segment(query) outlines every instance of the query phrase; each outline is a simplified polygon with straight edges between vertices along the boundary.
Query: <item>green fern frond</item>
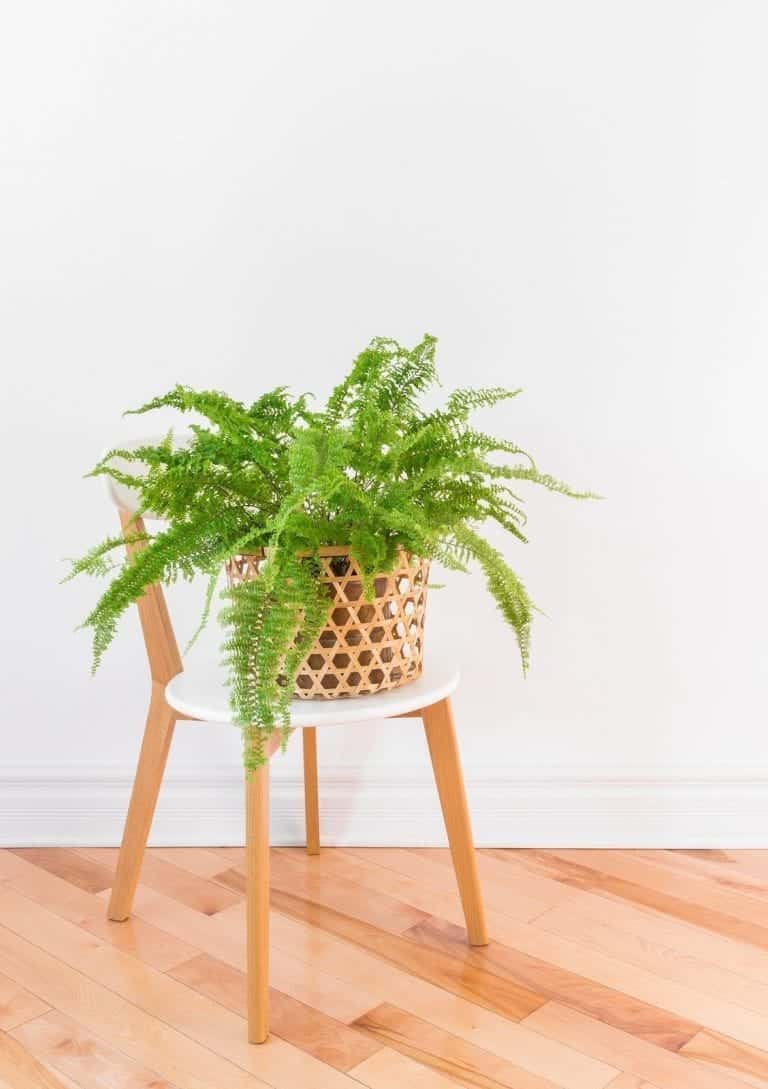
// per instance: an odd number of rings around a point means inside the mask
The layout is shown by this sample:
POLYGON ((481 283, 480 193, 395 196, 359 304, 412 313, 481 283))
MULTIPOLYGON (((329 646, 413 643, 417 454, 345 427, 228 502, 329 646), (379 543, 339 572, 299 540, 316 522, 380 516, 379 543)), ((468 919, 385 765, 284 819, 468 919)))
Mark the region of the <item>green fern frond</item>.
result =
POLYGON ((101 577, 118 566, 111 558, 109 554, 119 548, 149 540, 149 535, 145 533, 131 533, 108 538, 90 550, 82 557, 70 561, 70 572, 60 581, 65 584, 80 574, 87 574, 92 576, 101 577))
POLYGON ((471 412, 482 408, 491 407, 504 400, 515 398, 522 393, 522 389, 509 390, 501 387, 490 387, 479 389, 465 388, 455 390, 448 398, 445 411, 448 416, 454 415, 462 419, 467 419, 471 412))
POLYGON ((456 527, 455 534, 456 540, 466 551, 467 556, 477 561, 484 571, 489 591, 495 599, 503 617, 515 632, 519 648, 523 670, 527 672, 530 660, 530 629, 535 607, 520 579, 506 563, 502 555, 467 525, 456 527))

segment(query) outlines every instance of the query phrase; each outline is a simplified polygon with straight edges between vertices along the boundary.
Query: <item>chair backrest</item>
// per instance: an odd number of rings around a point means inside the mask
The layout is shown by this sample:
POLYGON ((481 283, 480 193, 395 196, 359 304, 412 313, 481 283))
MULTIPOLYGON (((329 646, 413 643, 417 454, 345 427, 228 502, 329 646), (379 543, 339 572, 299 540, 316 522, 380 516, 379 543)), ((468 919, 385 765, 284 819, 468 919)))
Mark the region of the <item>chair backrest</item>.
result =
MULTIPOLYGON (((162 587, 158 582, 147 587, 137 604, 152 682, 163 687, 183 669, 182 662, 162 587)), ((140 499, 134 489, 106 477, 108 497, 118 509, 123 535, 130 536, 145 532, 144 519, 157 517, 150 512, 145 512, 142 517, 136 517, 140 499)), ((148 435, 119 443, 122 448, 132 450, 148 444, 156 444, 163 439, 164 435, 148 435)), ((115 457, 113 465, 139 476, 140 464, 115 457)), ((127 555, 132 556, 145 547, 145 541, 126 543, 127 555)), ((174 446, 183 445, 188 433, 184 432, 173 438, 174 446)))

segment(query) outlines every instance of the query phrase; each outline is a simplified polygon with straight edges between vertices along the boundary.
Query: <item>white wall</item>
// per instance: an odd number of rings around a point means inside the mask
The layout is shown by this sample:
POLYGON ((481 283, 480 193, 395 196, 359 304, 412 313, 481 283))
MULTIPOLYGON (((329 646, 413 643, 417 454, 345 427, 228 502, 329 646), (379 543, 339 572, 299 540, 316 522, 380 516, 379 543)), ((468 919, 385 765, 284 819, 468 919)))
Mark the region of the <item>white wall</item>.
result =
MULTIPOLYGON (((324 394, 372 334, 414 341, 426 330, 438 335, 444 384, 522 384, 527 393, 483 421, 532 449, 545 469, 606 495, 602 504, 578 505, 554 496, 530 496, 530 546, 504 546, 546 614, 536 624, 532 675, 522 680, 513 643, 477 579, 457 577, 430 603, 431 652, 462 639, 463 686, 457 705, 468 776, 485 841, 768 841, 766 499, 768 160, 765 137, 765 6, 759 3, 391 3, 33 2, 11 10, 0 44, 0 332, 5 386, 2 664, 5 840, 114 839, 143 718, 146 688, 136 620, 131 616, 97 679, 89 680, 87 637, 71 634, 96 594, 94 584, 59 586, 63 557, 76 555, 114 526, 99 483, 80 480, 106 442, 137 430, 120 412, 178 382, 223 388, 246 400, 278 382, 324 394), (101 808, 93 802, 94 783, 118 783, 101 808)), ((322 762, 348 806, 333 835, 373 840, 418 835, 397 777, 406 774, 437 828, 422 740, 408 722, 362 733, 338 730, 321 739, 322 762), (380 776, 377 812, 343 794, 365 766, 380 776)), ((205 838, 193 816, 216 796, 215 777, 237 775, 236 734, 204 727, 179 732, 169 774, 187 800, 159 835, 205 838)), ((296 835, 297 752, 276 768, 293 802, 278 835, 296 835)), ((192 630, 194 611, 186 595, 181 634, 192 630)), ((217 834, 237 826, 234 808, 217 834)))

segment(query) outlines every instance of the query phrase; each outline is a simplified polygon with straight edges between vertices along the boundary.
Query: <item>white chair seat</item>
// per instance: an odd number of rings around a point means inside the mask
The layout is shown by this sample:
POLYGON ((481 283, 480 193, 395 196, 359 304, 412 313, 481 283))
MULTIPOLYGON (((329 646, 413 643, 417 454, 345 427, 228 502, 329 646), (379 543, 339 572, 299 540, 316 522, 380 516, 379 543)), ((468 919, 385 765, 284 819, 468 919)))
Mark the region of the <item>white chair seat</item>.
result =
MULTIPOLYGON (((427 663, 421 677, 397 689, 351 698, 332 700, 292 700, 290 707, 291 726, 299 728, 364 722, 400 716, 433 704, 451 695, 459 683, 459 673, 447 665, 427 663)), ((212 654, 185 663, 185 670, 170 681, 166 688, 166 701, 175 711, 201 721, 228 724, 234 722, 224 671, 212 654)))

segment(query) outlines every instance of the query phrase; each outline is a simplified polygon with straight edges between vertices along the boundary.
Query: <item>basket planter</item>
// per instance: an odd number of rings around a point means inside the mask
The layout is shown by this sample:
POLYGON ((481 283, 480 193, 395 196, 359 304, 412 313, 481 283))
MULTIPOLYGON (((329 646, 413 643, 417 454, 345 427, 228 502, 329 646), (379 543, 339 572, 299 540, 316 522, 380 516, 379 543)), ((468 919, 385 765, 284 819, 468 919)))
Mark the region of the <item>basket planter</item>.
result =
MULTIPOLYGON (((361 575, 347 548, 334 546, 320 549, 318 554, 321 567, 319 580, 327 589, 329 606, 326 624, 312 649, 301 665, 296 681, 295 697, 302 699, 337 699, 394 689, 420 677, 422 670, 429 562, 401 550, 393 572, 374 577, 374 600, 364 601, 361 575)), ((234 556, 225 564, 229 587, 257 578, 267 555, 263 552, 234 556)))

